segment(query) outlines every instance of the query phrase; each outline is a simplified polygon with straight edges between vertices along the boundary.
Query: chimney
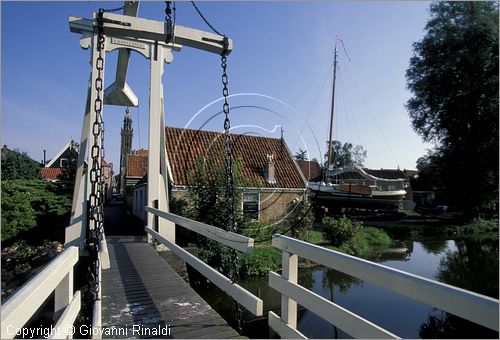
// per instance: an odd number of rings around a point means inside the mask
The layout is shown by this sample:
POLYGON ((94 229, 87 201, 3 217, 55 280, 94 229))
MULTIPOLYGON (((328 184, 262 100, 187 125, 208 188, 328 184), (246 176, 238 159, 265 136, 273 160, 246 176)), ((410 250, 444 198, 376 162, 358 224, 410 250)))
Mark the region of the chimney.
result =
POLYGON ((44 167, 47 163, 46 162, 46 151, 44 148, 43 153, 43 165, 44 167))
POLYGON ((264 170, 265 174, 265 178, 268 183, 271 184, 276 184, 275 173, 275 169, 274 156, 272 153, 271 155, 267 155, 267 162, 264 170))

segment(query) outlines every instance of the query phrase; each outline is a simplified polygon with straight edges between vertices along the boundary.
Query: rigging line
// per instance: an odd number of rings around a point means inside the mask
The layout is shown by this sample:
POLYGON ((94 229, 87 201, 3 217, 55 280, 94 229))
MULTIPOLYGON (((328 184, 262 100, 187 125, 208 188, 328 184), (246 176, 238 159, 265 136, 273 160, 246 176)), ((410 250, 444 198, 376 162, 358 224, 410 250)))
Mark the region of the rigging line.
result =
POLYGON ((299 130, 299 134, 296 139, 293 145, 292 149, 293 151, 300 137, 300 135, 305 126, 306 126, 309 119, 312 113, 321 93, 326 83, 326 82, 330 75, 330 73, 333 69, 333 65, 329 65, 328 71, 325 75, 325 77, 313 103, 309 112, 300 129, 299 130))
MULTIPOLYGON (((348 128, 348 134, 350 138, 350 142, 354 144, 355 144, 355 142, 353 136, 352 130, 356 131, 355 127, 353 130, 351 123, 351 112, 348 105, 348 101, 346 99, 344 86, 340 86, 340 90, 341 98, 343 104, 343 108, 345 111, 347 130, 348 128)), ((341 84, 345 84, 344 78, 342 74, 340 73, 339 72, 339 76, 341 84)))
POLYGON ((200 10, 196 4, 195 1, 191 1, 191 3, 201 18, 213 32, 219 35, 223 36, 224 35, 220 33, 206 18, 200 10))
MULTIPOLYGON (((358 132, 358 129, 356 129, 356 124, 351 124, 351 126, 354 126, 354 129, 353 129, 357 139, 357 142, 360 146, 362 142, 362 140, 358 132)), ((351 122, 351 118, 355 117, 354 116, 354 111, 353 113, 348 105, 346 105, 346 107, 348 111, 348 118, 350 123, 354 121, 354 118, 351 122)), ((352 102, 349 97, 348 92, 345 91, 345 89, 341 88, 342 91, 343 89, 342 96, 346 95, 345 96, 346 100, 345 98, 346 103, 348 103, 352 102)), ((345 78, 344 78, 343 74, 340 74, 341 78, 344 84, 346 84, 345 78)))
POLYGON ((370 116, 374 122, 388 149, 398 164, 400 163, 397 157, 390 146, 390 145, 378 123, 373 112, 367 102, 365 98, 357 85, 357 84, 351 74, 350 70, 346 67, 349 77, 365 105, 370 116))

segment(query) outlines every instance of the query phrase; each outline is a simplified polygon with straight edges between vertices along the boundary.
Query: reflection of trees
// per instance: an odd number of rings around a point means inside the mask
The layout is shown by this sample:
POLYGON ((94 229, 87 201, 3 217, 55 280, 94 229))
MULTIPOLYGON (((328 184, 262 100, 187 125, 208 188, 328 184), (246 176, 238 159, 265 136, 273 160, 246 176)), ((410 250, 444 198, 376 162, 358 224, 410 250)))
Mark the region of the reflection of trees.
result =
MULTIPOLYGON (((346 293, 350 289, 352 285, 358 286, 362 284, 362 281, 356 278, 343 273, 336 270, 324 268, 326 269, 323 271, 322 282, 322 287, 328 290, 330 294, 330 301, 335 303, 335 287, 338 287, 341 293, 346 293)), ((335 338, 339 338, 339 331, 335 325, 332 325, 334 330, 335 338)))
POLYGON ((437 312, 440 314, 431 314, 426 322, 420 326, 419 336, 424 339, 431 338, 480 339, 499 339, 499 333, 484 327, 451 314, 444 312, 437 312))
POLYGON ((442 259, 439 266, 437 277, 439 281, 443 282, 482 294, 496 298, 498 298, 499 252, 498 240, 485 240, 481 241, 467 240, 465 241, 456 241, 457 252, 447 252, 445 258, 442 259))
POLYGON ((359 286, 363 282, 356 278, 343 273, 332 269, 328 269, 323 272, 322 282, 322 286, 330 292, 330 301, 334 302, 335 294, 334 296, 335 287, 338 287, 340 292, 343 293, 347 292, 351 287, 352 285, 359 286))
MULTIPOLYGON (((467 240, 465 241, 456 241, 457 251, 454 252, 448 251, 440 263, 437 275, 437 279, 442 282, 496 298, 498 298, 498 284, 499 250, 498 241, 494 240, 485 240, 479 241, 467 240)), ((461 318, 445 312, 436 312, 435 314, 431 314, 426 322, 420 326, 420 337, 425 338, 498 338, 499 333, 465 320, 461 318)))
POLYGON ((423 239, 419 241, 421 244, 424 250, 429 254, 439 255, 440 254, 445 251, 448 246, 447 241, 448 240, 442 240, 430 239, 432 240, 427 239, 423 239))

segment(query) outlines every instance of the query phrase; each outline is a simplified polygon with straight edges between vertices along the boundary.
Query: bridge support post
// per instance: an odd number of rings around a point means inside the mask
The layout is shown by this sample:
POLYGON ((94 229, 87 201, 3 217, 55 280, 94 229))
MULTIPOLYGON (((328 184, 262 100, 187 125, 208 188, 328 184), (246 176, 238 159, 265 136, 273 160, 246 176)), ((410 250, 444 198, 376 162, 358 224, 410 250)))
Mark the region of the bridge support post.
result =
MULTIPOLYGON (((171 50, 164 46, 157 43, 151 45, 153 52, 150 58, 150 90, 149 137, 148 176, 147 205, 153 208, 156 200, 160 211, 169 211, 169 201, 167 185, 166 152, 164 118, 164 104, 162 78, 164 70, 164 62, 170 62, 172 58, 171 50)), ((175 243, 175 224, 164 219, 159 219, 157 222, 158 233, 173 243, 175 243)), ((147 212, 147 226, 153 226, 155 222, 153 214, 147 212)), ((157 246, 157 250, 167 250, 165 246, 161 244, 157 246)), ((152 241, 148 234, 148 242, 152 241)))
POLYGON ((66 307, 69 305, 73 298, 73 269, 71 269, 55 289, 54 311, 53 320, 57 321, 63 313, 66 307))
MULTIPOLYGON (((298 275, 298 256, 287 252, 283 250, 282 257, 282 276, 286 279, 293 283, 297 283, 298 275)), ((295 329, 297 328, 297 302, 288 297, 282 295, 281 300, 281 319, 291 327, 295 329)))

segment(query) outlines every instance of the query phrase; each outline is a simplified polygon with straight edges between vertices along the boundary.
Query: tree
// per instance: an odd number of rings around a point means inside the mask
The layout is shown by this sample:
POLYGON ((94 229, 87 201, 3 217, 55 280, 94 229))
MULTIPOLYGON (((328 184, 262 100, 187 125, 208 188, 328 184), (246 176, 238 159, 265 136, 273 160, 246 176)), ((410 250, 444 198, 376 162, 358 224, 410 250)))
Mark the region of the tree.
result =
POLYGON ((451 206, 461 210, 469 217, 488 213, 498 214, 498 164, 499 160, 498 135, 498 4, 494 2, 435 2, 430 5, 431 16, 425 27, 425 37, 413 45, 414 51, 406 75, 408 88, 414 94, 406 104, 414 129, 427 142, 434 142, 437 147, 429 160, 434 168, 440 168, 435 174, 442 185, 443 195, 451 206))
POLYGON ((2 180, 27 179, 40 179, 40 174, 39 170, 40 168, 40 164, 29 157, 26 152, 20 152, 19 150, 11 151, 10 150, 1 154, 2 180))
POLYGON ((299 149, 294 156, 295 160, 301 160, 305 161, 308 160, 307 154, 307 150, 302 150, 300 147, 299 149))
MULTIPOLYGON (((331 165, 335 168, 343 167, 351 165, 363 166, 363 162, 366 160, 367 153, 361 145, 354 146, 350 143, 345 143, 343 144, 339 141, 332 141, 332 154, 331 165)), ((328 150, 325 154, 325 167, 328 167, 328 150)), ((328 140, 327 142, 327 151, 328 149, 328 140)))

